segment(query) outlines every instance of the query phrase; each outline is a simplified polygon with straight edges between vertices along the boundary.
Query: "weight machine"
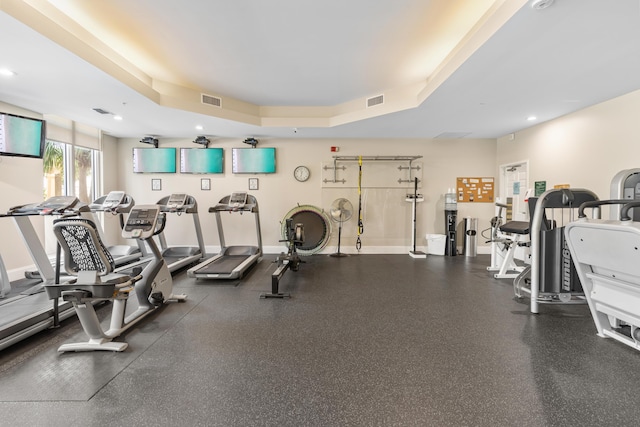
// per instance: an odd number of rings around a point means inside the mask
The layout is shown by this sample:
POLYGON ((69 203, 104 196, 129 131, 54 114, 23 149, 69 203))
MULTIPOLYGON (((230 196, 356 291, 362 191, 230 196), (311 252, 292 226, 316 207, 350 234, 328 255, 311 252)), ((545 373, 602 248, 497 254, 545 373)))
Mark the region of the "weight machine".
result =
POLYGON ((501 203, 495 203, 498 210, 497 215, 491 219, 491 236, 487 243, 491 242, 491 264, 487 269, 488 271, 495 272, 494 277, 498 279, 509 278, 515 278, 526 269, 526 266, 520 266, 515 263, 515 258, 516 252, 519 247, 529 247, 528 236, 529 238, 530 224, 526 221, 508 221, 503 223, 502 211, 508 209, 508 205, 501 203))
MULTIPOLYGON (((517 276, 514 280, 514 292, 517 298, 522 298, 526 292, 530 297, 530 312, 539 313, 539 304, 543 303, 550 304, 556 303, 565 304, 585 303, 584 293, 564 237, 565 223, 573 220, 578 209, 582 203, 599 200, 592 191, 581 189, 553 189, 545 192, 538 198, 532 197, 528 200, 531 217, 530 233, 531 241, 531 265, 517 276)), ((599 209, 593 212, 599 216, 599 209)))
POLYGON ((610 337, 640 351, 640 223, 633 220, 632 208, 640 211, 640 201, 621 200, 608 200, 582 204, 579 211, 579 219, 567 226, 566 235, 569 249, 575 262, 577 273, 584 288, 586 299, 596 326, 598 337, 610 337), (616 206, 620 213, 618 219, 603 220, 597 219, 588 219, 584 213, 585 208, 598 208, 603 205, 616 206))

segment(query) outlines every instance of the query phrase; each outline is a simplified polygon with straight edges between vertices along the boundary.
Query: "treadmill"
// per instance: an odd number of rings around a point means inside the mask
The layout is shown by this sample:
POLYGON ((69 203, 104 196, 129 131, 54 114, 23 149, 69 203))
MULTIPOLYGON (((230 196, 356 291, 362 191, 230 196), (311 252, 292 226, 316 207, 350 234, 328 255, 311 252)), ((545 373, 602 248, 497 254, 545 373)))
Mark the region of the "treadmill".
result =
MULTIPOLYGON (((5 348, 38 332, 57 325, 59 321, 75 315, 72 303, 57 299, 52 302, 43 291, 43 283, 55 283, 56 279, 54 269, 29 217, 45 215, 66 215, 71 214, 78 215, 82 212, 88 212, 89 208, 75 197, 69 196, 54 196, 43 202, 13 207, 5 214, 0 214, 0 218, 13 218, 38 271, 35 275, 39 278, 30 281, 24 279, 11 283, 10 288, 4 290, 3 294, 4 298, 0 301, 0 350, 5 348)), ((9 280, 3 265, 2 280, 9 280)))
POLYGON ((158 235, 162 255, 166 262, 170 272, 174 272, 182 268, 200 261, 207 254, 202 235, 202 231, 199 219, 197 203, 194 197, 183 193, 175 193, 163 198, 156 203, 160 208, 161 212, 168 214, 175 214, 177 215, 188 214, 192 216, 194 223, 198 246, 168 246, 165 237, 164 232, 158 235))
MULTIPOLYGON (((94 215, 94 221, 98 224, 100 223, 96 215, 99 211, 107 214, 118 215, 121 231, 124 227, 124 215, 129 213, 132 208, 135 204, 134 199, 129 195, 122 191, 113 191, 99 198, 89 205, 89 207, 94 215)), ((116 267, 124 265, 140 259, 142 257, 148 255, 145 246, 139 241, 137 246, 127 245, 111 245, 107 247, 114 260, 116 267)), ((97 229, 102 241, 106 241, 103 228, 98 226, 97 229)))
POLYGON ((230 195, 224 197, 213 207, 208 208, 210 213, 215 213, 218 232, 220 240, 221 252, 186 271, 188 276, 198 279, 241 279, 249 269, 261 260, 263 254, 258 204, 255 197, 244 192, 235 192, 230 195), (221 216, 221 212, 240 213, 248 212, 254 214, 257 240, 257 246, 226 246, 221 216))

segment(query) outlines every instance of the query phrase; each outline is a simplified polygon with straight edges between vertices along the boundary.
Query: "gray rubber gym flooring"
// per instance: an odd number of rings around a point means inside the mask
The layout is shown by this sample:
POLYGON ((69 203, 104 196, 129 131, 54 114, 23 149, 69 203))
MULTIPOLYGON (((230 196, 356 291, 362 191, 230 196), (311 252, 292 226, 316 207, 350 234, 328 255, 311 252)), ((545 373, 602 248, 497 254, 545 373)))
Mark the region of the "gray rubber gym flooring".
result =
MULTIPOLYGON (((291 300, 260 300, 259 293, 269 291, 274 256, 268 256, 240 282, 197 281, 180 272, 175 278, 176 292, 189 294, 187 302, 168 305, 119 339, 130 343, 125 353, 56 353, 61 343, 85 339, 76 317, 65 321, 59 330, 45 331, 0 353, 0 425, 13 426, 629 426, 640 423, 640 352, 597 336, 587 306, 542 306, 540 315, 529 314, 527 301, 514 300, 511 280, 495 280, 486 269, 490 258, 484 254, 474 258, 429 256, 426 260, 402 255, 357 255, 344 258, 309 256, 298 272, 287 272, 281 282, 281 290, 293 293, 291 300)), ((99 310, 100 315, 108 314, 109 306, 99 310)))

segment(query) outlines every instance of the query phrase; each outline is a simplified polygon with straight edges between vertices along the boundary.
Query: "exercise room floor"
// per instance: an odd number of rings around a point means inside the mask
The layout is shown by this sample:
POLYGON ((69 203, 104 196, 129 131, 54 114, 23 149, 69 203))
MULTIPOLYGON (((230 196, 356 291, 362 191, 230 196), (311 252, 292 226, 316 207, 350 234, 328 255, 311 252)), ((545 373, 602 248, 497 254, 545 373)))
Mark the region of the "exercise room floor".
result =
MULTIPOLYGON (((542 306, 540 315, 529 314, 527 301, 515 301, 511 280, 495 280, 486 269, 490 258, 484 254, 474 258, 429 256, 426 260, 402 255, 357 255, 344 258, 309 256, 298 272, 287 272, 281 282, 281 290, 293 293, 290 300, 260 300, 259 293, 270 290, 273 256, 268 256, 240 282, 195 281, 182 272, 175 277, 175 292, 189 294, 186 302, 167 305, 121 338, 130 344, 126 352, 56 353, 59 344, 86 339, 75 317, 66 321, 59 330, 45 331, 0 353, 0 426, 615 426, 638 425, 640 414, 640 352, 609 339, 597 338, 587 306, 542 306)), ((110 306, 99 311, 108 315, 110 306)))

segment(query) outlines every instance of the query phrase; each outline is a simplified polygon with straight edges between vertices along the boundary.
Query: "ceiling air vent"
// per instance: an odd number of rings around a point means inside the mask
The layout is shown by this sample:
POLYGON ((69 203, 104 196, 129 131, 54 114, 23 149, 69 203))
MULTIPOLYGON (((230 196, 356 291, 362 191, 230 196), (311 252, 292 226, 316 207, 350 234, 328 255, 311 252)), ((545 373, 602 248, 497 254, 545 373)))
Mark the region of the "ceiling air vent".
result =
POLYGON ((93 108, 94 111, 100 114, 106 115, 107 114, 112 114, 112 113, 108 111, 101 108, 93 108))
POLYGON ((460 139, 465 137, 471 134, 471 132, 443 132, 435 137, 435 139, 460 139))
POLYGON ((370 98, 367 99, 367 108, 373 107, 374 106, 379 105, 384 103, 384 95, 381 95, 377 96, 370 98))
POLYGON ((222 99, 218 97, 210 95, 205 94, 201 94, 201 103, 217 107, 221 107, 222 101, 222 99))

